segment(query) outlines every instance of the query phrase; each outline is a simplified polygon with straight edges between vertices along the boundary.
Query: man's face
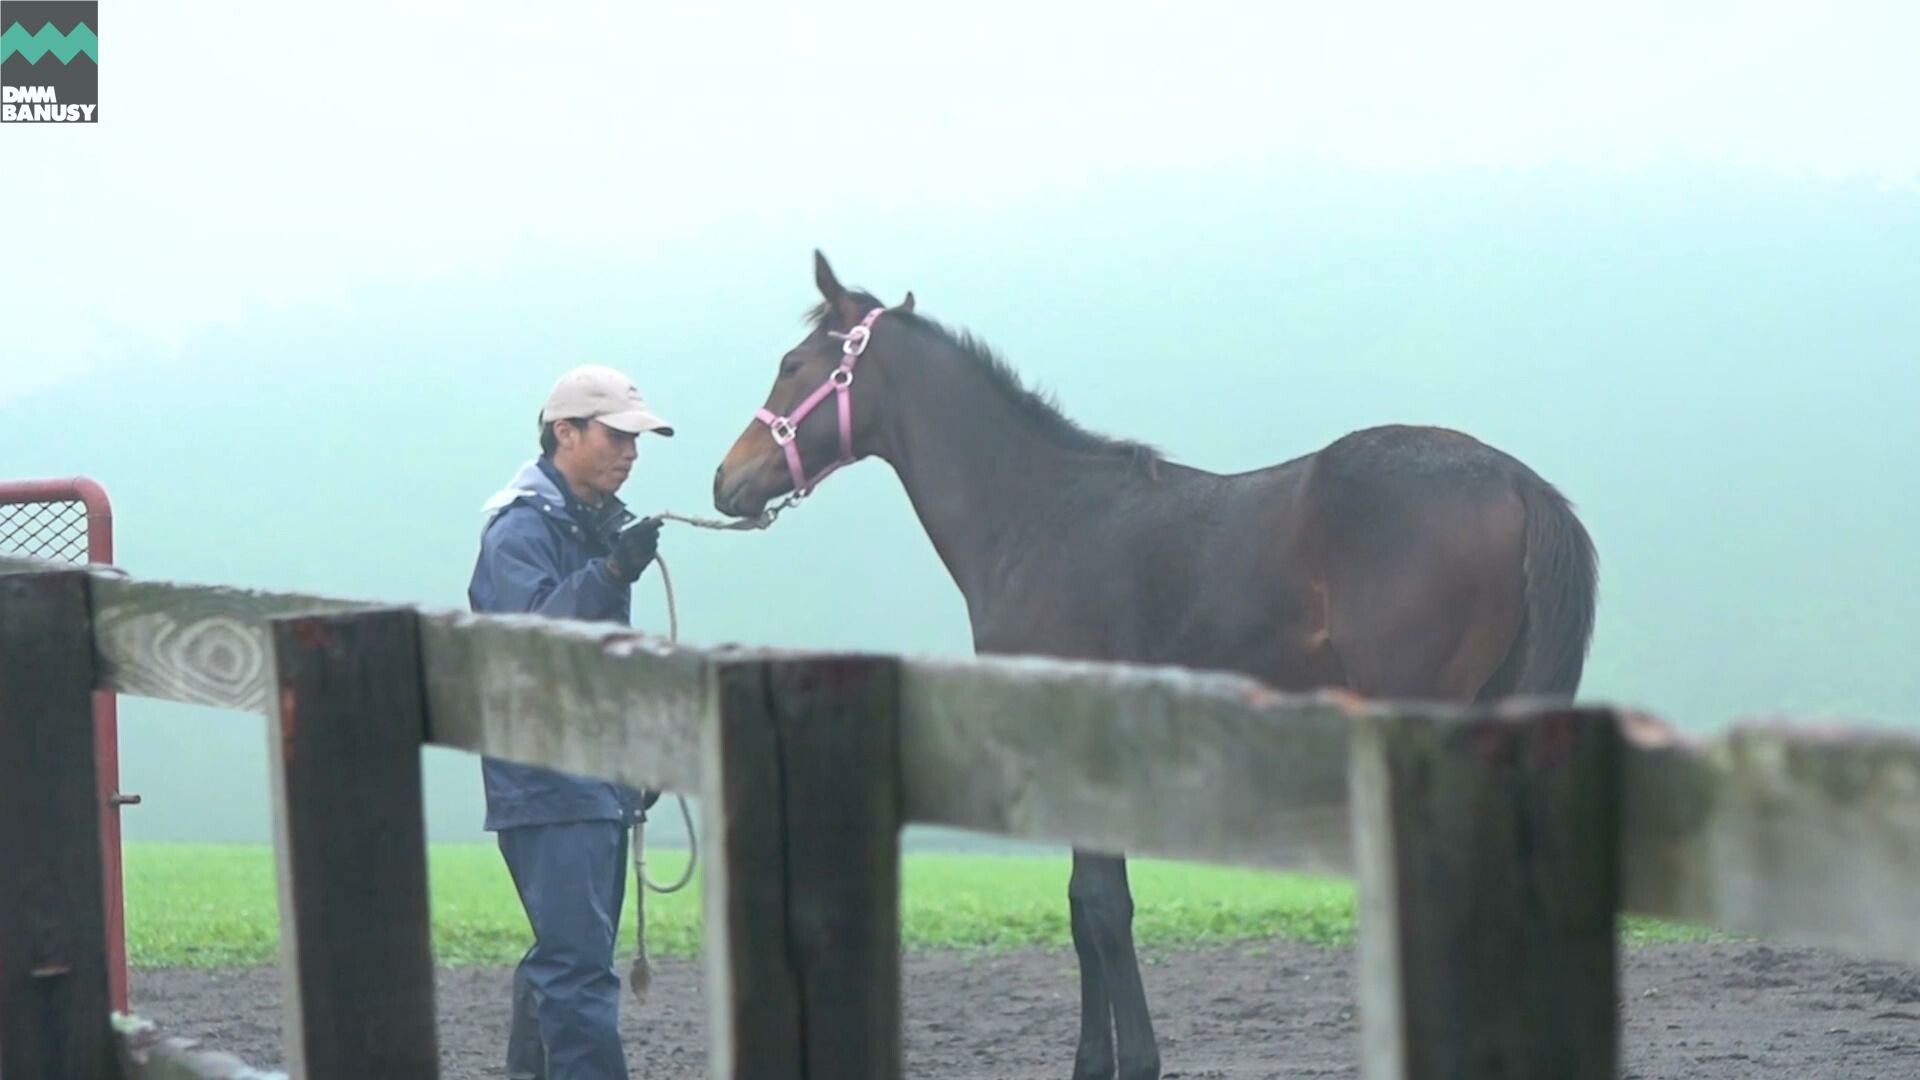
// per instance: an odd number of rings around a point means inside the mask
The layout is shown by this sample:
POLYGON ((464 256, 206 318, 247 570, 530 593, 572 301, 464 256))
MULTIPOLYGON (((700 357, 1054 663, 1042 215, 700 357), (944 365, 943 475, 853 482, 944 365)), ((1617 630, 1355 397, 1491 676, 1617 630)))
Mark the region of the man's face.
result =
POLYGON ((637 455, 637 435, 616 430, 596 420, 577 428, 565 423, 554 425, 558 445, 553 462, 574 486, 576 495, 595 503, 616 493, 628 478, 637 455))

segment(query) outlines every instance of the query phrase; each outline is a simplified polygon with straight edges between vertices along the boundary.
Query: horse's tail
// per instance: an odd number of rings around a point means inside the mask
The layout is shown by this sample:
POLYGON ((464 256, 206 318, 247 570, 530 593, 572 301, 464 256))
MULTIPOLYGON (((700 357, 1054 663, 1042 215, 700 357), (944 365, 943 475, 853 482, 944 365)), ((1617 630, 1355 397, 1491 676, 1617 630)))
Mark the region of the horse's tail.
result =
POLYGON ((1522 626, 1506 668, 1516 659, 1520 664, 1504 694, 1515 696, 1573 696, 1580 684, 1595 619, 1597 586, 1597 557, 1591 538, 1564 496, 1548 482, 1529 474, 1518 485, 1526 517, 1523 567, 1525 610, 1522 626))

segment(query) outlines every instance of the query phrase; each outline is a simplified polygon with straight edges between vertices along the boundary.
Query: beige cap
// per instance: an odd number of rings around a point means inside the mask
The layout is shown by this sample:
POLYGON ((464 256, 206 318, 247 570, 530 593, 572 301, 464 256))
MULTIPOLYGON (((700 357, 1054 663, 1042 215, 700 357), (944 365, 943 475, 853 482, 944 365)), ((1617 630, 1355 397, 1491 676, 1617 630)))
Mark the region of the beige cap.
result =
POLYGON ((564 419, 596 419, 617 430, 632 433, 652 432, 671 437, 674 429, 665 420, 653 413, 632 381, 614 368, 598 365, 583 365, 566 372, 555 384, 540 414, 541 425, 564 419))

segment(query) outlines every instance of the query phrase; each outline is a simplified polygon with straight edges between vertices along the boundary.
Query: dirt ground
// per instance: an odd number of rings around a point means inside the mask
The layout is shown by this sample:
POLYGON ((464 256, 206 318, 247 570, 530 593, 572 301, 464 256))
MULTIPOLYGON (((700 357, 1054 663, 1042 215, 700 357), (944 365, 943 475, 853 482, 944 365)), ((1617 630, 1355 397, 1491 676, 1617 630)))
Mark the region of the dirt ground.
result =
MULTIPOLYGON (((1744 944, 1689 944, 1630 948, 1623 962, 1623 1077, 1639 1080, 1859 1080, 1920 1077, 1920 970, 1863 962, 1817 951, 1744 944)), ((1311 1078, 1356 1076, 1356 1024, 1351 951, 1273 942, 1149 953, 1146 977, 1168 1078, 1311 1078)), ((927 953, 908 956, 905 973, 907 1076, 944 1080, 1068 1076, 1078 1008, 1072 952, 1028 951, 1010 953, 927 953)), ((138 970, 133 974, 133 1010, 210 1048, 235 1052, 255 1066, 280 1067, 277 971, 138 970)), ((634 1077, 657 1080, 704 1077, 704 1014, 698 963, 681 960, 661 964, 650 1004, 642 1012, 624 998, 623 1026, 634 1077)), ((508 1008, 508 969, 446 969, 438 981, 443 1078, 499 1078, 508 1008)))

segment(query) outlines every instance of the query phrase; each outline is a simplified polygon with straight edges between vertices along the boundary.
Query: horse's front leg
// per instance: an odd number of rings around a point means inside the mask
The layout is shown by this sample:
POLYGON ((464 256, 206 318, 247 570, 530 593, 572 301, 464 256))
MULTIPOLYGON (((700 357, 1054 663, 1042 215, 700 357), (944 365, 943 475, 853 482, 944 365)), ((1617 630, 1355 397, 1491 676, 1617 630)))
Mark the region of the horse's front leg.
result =
POLYGON ((1073 942, 1078 958, 1078 969, 1081 992, 1080 1031, 1074 1062, 1073 1080, 1113 1080, 1115 1067, 1111 1002, 1105 975, 1086 904, 1080 895, 1084 888, 1081 871, 1082 855, 1077 850, 1074 854, 1074 868, 1069 887, 1070 921, 1073 942))
MULTIPOLYGON (((1082 1074, 1076 1064, 1076 1080, 1085 1076, 1115 1076, 1120 1080, 1158 1080, 1161 1065, 1131 932, 1133 905, 1123 857, 1075 852, 1069 892, 1092 949, 1080 949, 1083 987, 1082 1048, 1086 1049, 1094 1024, 1084 1012, 1087 1004, 1087 955, 1090 950, 1096 957, 1099 993, 1109 1008, 1099 1018, 1100 1042, 1113 1048, 1104 1064, 1107 1072, 1082 1074)), ((1076 948, 1083 935, 1076 930, 1076 948)))

